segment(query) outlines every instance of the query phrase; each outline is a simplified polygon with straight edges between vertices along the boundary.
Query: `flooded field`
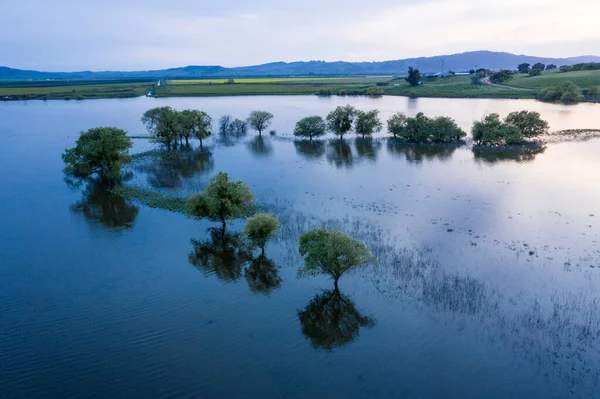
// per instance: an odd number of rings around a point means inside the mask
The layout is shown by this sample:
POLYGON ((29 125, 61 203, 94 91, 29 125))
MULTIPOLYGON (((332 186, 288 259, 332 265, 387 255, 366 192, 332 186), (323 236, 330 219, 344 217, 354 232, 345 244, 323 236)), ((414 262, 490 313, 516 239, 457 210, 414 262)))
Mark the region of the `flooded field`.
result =
POLYGON ((550 123, 551 130, 600 128, 600 105, 562 106, 531 101, 382 98, 319 98, 297 97, 180 98, 10 103, 0 103, 0 290, 0 397, 249 397, 566 398, 596 398, 600 386, 600 139, 549 144, 542 151, 474 151, 467 147, 414 146, 399 143, 384 137, 295 141, 291 135, 295 121, 312 114, 322 115, 347 102, 361 109, 379 108, 384 120, 396 111, 453 117, 465 131, 485 113, 536 110, 550 123), (249 184, 260 208, 277 215, 283 225, 279 236, 268 244, 264 257, 247 250, 241 237, 242 219, 221 232, 217 223, 190 220, 181 214, 123 199, 93 182, 74 187, 63 180, 61 153, 75 142, 79 132, 95 126, 117 126, 136 136, 145 134, 140 118, 144 111, 157 105, 201 109, 216 119, 225 114, 243 119, 253 108, 273 112, 276 135, 212 136, 203 146, 166 153, 144 139, 135 139, 134 160, 126 169, 129 175, 124 185, 182 198, 203 189, 211 176, 222 170, 249 184), (379 260, 341 279, 338 293, 328 277, 299 278, 298 236, 307 229, 323 226, 338 229, 363 242, 379 260))

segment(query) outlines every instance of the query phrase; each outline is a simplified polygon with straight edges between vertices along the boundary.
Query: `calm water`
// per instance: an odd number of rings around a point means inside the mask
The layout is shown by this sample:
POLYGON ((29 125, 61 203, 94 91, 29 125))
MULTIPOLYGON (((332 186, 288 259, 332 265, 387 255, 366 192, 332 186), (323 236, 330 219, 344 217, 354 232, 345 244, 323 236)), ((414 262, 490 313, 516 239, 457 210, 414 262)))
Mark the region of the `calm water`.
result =
MULTIPOLYGON (((540 111, 554 129, 600 128, 600 106, 587 104, 570 107, 525 101, 382 98, 374 100, 303 97, 239 97, 235 98, 98 100, 81 102, 0 103, 0 398, 69 397, 180 397, 507 398, 593 398, 600 392, 600 139, 584 142, 552 144, 539 154, 474 153, 468 149, 403 146, 385 139, 306 142, 294 142, 289 135, 297 119, 312 114, 324 115, 334 106, 348 102, 362 108, 380 108, 383 119, 396 111, 452 116, 466 129, 485 113, 527 109, 540 111), (207 110, 215 119, 226 113, 240 118, 256 107, 274 112, 277 137, 223 138, 216 134, 201 151, 139 157, 127 168, 133 175, 126 184, 182 196, 202 189, 212 174, 222 170, 250 185, 261 207, 278 215, 284 225, 280 236, 268 245, 265 259, 248 252, 239 235, 241 221, 232 224, 224 236, 209 223, 188 220, 182 215, 125 202, 92 183, 74 188, 63 181, 61 153, 74 142, 79 132, 93 126, 115 125, 135 134, 144 134, 139 118, 146 109, 158 105, 207 110), (341 294, 332 293, 333 282, 325 277, 298 279, 297 236, 313 226, 337 227, 366 243, 380 261, 340 280, 341 294)), ((135 153, 153 148, 145 140, 135 140, 135 153)))

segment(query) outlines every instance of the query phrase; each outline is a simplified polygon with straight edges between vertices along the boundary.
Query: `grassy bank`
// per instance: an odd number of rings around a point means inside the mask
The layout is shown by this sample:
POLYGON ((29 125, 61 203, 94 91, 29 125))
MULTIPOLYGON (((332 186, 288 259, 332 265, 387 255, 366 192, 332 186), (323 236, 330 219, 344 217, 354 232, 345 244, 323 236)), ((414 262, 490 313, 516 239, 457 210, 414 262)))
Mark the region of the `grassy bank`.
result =
POLYGON ((136 97, 141 96, 148 92, 153 86, 154 81, 121 81, 117 80, 113 81, 83 81, 37 81, 15 82, 0 82, 0 100, 27 100, 31 99, 48 100, 58 99, 67 100, 77 100, 101 98, 119 98, 136 97))

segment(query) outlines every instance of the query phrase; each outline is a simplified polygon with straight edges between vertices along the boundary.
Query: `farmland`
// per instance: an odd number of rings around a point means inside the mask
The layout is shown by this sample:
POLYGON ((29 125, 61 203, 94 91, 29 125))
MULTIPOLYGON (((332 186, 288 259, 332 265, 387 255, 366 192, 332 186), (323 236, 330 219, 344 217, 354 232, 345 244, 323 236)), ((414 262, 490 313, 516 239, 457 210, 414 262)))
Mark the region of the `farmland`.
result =
POLYGON ((100 98, 117 98, 136 97, 141 96, 148 92, 153 86, 153 81, 141 81, 137 80, 129 81, 118 80, 110 81, 103 80, 99 81, 89 81, 85 80, 77 81, 58 81, 37 81, 15 82, 0 82, 0 99, 9 100, 21 100, 36 99, 47 100, 58 99, 69 100, 73 99, 78 100, 100 98))

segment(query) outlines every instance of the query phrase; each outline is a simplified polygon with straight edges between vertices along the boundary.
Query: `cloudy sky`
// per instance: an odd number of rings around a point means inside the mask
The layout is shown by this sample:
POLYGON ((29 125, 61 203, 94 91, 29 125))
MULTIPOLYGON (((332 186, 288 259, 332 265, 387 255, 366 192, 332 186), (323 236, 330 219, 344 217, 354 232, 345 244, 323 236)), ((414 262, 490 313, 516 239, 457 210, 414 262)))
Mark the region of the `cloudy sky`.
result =
POLYGON ((189 65, 241 66, 277 61, 320 60, 374 61, 436 55, 484 49, 532 55, 561 57, 588 54, 600 55, 600 0, 302 0, 212 0, 0 0, 3 4, 0 14, 0 64, 17 68, 56 71, 153 69, 189 65))

